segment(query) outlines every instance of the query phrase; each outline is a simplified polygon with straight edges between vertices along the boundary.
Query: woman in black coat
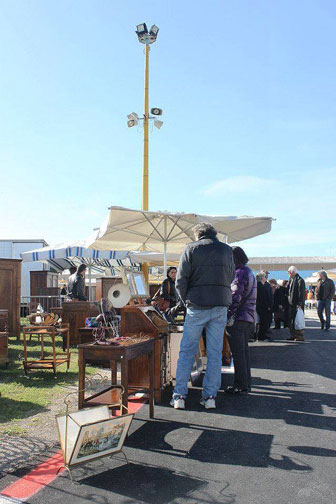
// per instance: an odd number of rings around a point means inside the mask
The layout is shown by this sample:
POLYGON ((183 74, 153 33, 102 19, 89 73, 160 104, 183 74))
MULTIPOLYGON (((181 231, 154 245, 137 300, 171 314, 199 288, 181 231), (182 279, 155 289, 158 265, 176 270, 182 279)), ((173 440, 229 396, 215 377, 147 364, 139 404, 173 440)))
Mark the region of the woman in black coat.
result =
POLYGON ((266 285, 265 287, 266 277, 265 273, 261 272, 256 275, 257 281, 257 294, 256 311, 259 318, 259 328, 256 339, 263 341, 263 340, 271 339, 267 337, 267 332, 269 324, 269 311, 270 313, 269 297, 266 285))
POLYGON ((177 267, 169 267, 167 271, 167 278, 162 282, 160 290, 160 296, 164 299, 169 302, 169 308, 173 308, 177 303, 179 298, 178 297, 177 292, 175 287, 175 283, 177 271, 177 267))

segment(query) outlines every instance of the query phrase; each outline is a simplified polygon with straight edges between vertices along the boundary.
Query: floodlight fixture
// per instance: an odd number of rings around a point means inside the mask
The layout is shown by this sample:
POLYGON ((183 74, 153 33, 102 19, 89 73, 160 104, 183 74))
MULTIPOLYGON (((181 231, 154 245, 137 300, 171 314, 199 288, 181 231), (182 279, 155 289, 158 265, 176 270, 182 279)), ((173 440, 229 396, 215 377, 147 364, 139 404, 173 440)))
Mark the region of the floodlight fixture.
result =
POLYGON ((155 37, 156 38, 158 34, 159 29, 155 24, 151 26, 149 33, 150 35, 155 37))
POLYGON ((147 45, 151 44, 156 41, 157 36, 159 29, 156 25, 152 25, 149 32, 146 23, 142 23, 142 24, 137 25, 136 30, 139 42, 140 42, 147 45))
POLYGON ((131 114, 127 115, 128 119, 130 120, 135 119, 133 120, 138 120, 139 118, 137 113, 133 112, 131 114))
POLYGON ((161 116, 163 111, 162 110, 162 109, 155 107, 151 109, 151 114, 152 114, 156 116, 161 116))
POLYGON ((138 37, 143 35, 148 34, 148 31, 146 23, 142 23, 142 24, 137 25, 136 30, 136 34, 137 32, 138 37))
POLYGON ((135 126, 138 125, 138 121, 134 119, 131 119, 127 121, 127 126, 130 128, 135 126))
POLYGON ((160 129, 162 127, 163 123, 163 121, 158 120, 154 120, 154 126, 158 129, 160 129))

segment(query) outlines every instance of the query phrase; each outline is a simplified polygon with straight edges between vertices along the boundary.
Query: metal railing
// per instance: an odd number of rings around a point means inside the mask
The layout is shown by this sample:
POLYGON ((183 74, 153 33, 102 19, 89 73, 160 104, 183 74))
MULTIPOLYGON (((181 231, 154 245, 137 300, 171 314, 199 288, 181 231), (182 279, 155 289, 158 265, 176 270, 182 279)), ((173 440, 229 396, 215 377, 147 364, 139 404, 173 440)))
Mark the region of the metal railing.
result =
POLYGON ((40 307, 39 311, 50 312, 52 308, 62 308, 64 300, 67 297, 63 295, 46 296, 40 295, 42 296, 21 296, 21 316, 23 317, 28 315, 31 313, 36 313, 40 307))

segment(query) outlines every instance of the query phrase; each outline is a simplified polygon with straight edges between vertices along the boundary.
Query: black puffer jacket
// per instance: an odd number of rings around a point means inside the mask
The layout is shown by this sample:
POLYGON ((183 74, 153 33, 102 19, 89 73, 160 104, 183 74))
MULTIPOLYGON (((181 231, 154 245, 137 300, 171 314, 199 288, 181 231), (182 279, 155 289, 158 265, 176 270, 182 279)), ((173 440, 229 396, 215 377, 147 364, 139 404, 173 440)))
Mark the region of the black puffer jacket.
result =
POLYGON ((289 306, 296 309, 297 306, 300 306, 304 311, 305 305, 305 283, 302 277, 297 273, 294 278, 290 278, 288 288, 288 298, 289 306))
POLYGON ((201 307, 228 306, 232 303, 231 284, 235 275, 235 269, 231 247, 219 241, 217 238, 213 239, 203 237, 199 240, 191 243, 187 245, 181 257, 177 273, 176 283, 175 285, 181 298, 188 307, 189 304, 201 307))

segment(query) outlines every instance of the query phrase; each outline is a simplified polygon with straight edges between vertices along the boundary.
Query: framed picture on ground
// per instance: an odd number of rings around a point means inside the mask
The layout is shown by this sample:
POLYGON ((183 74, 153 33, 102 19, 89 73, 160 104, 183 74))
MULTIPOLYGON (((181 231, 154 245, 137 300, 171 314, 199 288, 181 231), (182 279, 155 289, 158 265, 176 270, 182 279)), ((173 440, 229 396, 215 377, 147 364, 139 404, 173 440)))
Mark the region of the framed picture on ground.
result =
POLYGON ((58 415, 56 419, 58 427, 63 455, 66 466, 70 467, 105 456, 111 455, 122 450, 123 444, 133 418, 133 414, 124 415, 116 417, 112 417, 106 405, 105 406, 81 410, 67 415, 58 415))

